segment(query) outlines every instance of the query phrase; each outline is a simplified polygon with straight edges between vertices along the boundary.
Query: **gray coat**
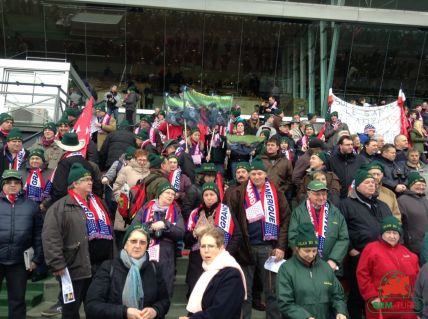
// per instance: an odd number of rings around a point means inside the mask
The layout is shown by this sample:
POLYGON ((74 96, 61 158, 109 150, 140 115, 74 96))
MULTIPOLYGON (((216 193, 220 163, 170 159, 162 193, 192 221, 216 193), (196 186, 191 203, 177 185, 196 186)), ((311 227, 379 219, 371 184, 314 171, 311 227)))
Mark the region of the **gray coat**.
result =
POLYGON ((70 273, 72 280, 78 280, 92 277, 91 264, 89 250, 89 242, 87 236, 86 218, 82 208, 68 194, 54 203, 47 211, 43 227, 42 236, 46 264, 54 271, 58 271, 67 267, 70 273))
POLYGON ((419 254, 421 249, 423 239, 426 232, 428 232, 428 200, 425 195, 426 194, 419 195, 411 191, 404 191, 406 192, 397 199, 402 218, 404 243, 406 247, 410 249, 413 253, 419 254))

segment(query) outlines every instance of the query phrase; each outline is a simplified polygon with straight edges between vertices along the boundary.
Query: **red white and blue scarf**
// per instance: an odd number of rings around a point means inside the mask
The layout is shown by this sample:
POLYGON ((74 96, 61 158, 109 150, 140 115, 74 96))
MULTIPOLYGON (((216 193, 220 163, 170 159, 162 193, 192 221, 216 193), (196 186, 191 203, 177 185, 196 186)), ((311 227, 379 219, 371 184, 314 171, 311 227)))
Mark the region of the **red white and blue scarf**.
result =
POLYGON ((181 188, 181 174, 182 172, 180 168, 178 168, 169 174, 169 181, 176 191, 177 192, 179 192, 181 188))
MULTIPOLYGON (((233 235, 235 226, 233 220, 229 207, 221 203, 216 209, 214 217, 214 225, 219 228, 224 232, 224 236, 225 246, 226 248, 233 235)), ((194 230, 199 219, 200 214, 201 206, 193 210, 190 215, 187 226, 187 231, 192 231, 194 230)))
POLYGON ((280 223, 279 212, 279 208, 277 192, 275 186, 266 177, 266 180, 260 195, 255 185, 249 180, 246 188, 245 201, 245 209, 249 208, 254 205, 259 201, 261 201, 264 216, 262 220, 262 224, 263 238, 264 241, 274 240, 278 240, 279 234, 279 227, 280 223))
POLYGON ((34 201, 39 202, 43 201, 44 199, 48 197, 53 185, 49 178, 46 183, 42 175, 42 169, 30 169, 24 188, 27 198, 34 201))
POLYGON ((79 205, 83 210, 85 214, 88 238, 88 240, 99 239, 113 240, 111 222, 109 217, 99 198, 95 195, 91 193, 89 195, 89 208, 86 202, 81 196, 71 189, 67 192, 79 205))
POLYGON ((24 148, 19 151, 14 158, 7 148, 7 144, 6 147, 4 151, 5 156, 9 163, 8 168, 9 169, 19 170, 23 165, 26 159, 26 152, 24 148))
POLYGON ((312 224, 314 225, 315 233, 318 238, 318 250, 320 257, 323 257, 323 251, 325 244, 328 225, 329 207, 328 201, 321 207, 319 219, 316 215, 315 209, 307 198, 306 204, 310 219, 312 224))

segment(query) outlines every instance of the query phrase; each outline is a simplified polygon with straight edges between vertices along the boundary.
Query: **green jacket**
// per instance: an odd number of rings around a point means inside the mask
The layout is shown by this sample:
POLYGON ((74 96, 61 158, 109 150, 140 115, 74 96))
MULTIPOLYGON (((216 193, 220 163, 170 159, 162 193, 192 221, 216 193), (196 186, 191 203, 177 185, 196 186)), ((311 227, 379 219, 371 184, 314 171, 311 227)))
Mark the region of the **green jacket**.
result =
MULTIPOLYGON (((349 244, 349 238, 348 231, 345 219, 336 206, 329 202, 330 207, 329 212, 327 230, 325 245, 324 246, 322 259, 326 261, 330 259, 340 266, 347 253, 349 244)), ((289 247, 294 248, 298 225, 302 223, 311 223, 308 211, 306 207, 306 201, 303 201, 300 205, 293 210, 288 231, 288 239, 289 247)))
POLYGON ((277 276, 276 287, 278 305, 280 312, 285 318, 292 319, 306 319, 313 316, 317 319, 330 319, 330 311, 334 311, 335 315, 339 313, 348 316, 344 293, 341 285, 328 264, 322 260, 317 256, 311 267, 306 266, 300 258, 296 255, 291 258, 281 265, 277 276))

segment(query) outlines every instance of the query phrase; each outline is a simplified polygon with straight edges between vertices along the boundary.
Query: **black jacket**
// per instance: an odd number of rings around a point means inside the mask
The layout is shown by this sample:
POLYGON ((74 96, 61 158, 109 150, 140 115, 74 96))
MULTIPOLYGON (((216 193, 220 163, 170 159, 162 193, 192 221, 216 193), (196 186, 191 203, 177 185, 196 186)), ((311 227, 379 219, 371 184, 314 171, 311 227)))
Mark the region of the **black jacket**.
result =
POLYGON ((183 173, 188 176, 192 183, 194 183, 196 174, 195 173, 196 167, 193 162, 193 160, 190 154, 184 152, 178 156, 178 163, 183 173))
MULTIPOLYGON (((113 260, 104 262, 95 274, 87 293, 85 303, 85 311, 88 318, 115 319, 127 319, 127 307, 122 304, 122 294, 126 279, 129 269, 125 266, 120 258, 116 258, 113 260)), ((162 276, 161 271, 157 264, 146 260, 141 267, 140 273, 143 285, 144 297, 144 303, 143 307, 151 307, 155 309, 157 313, 157 319, 164 318, 169 309, 170 301, 165 283, 162 276)))
POLYGON ((364 199, 360 193, 353 192, 350 196, 340 202, 339 209, 345 218, 347 224, 350 242, 349 250, 353 249, 353 248, 361 252, 366 245, 371 242, 377 240, 380 234, 381 223, 384 218, 392 215, 392 213, 388 206, 383 202, 374 197, 372 200, 364 199))
POLYGON ((339 149, 337 152, 334 152, 329 161, 329 166, 331 170, 336 174, 340 181, 341 189, 340 198, 346 198, 348 193, 348 188, 352 183, 355 177, 356 172, 362 163, 361 158, 356 157, 353 153, 349 154, 342 154, 339 149))
POLYGON ((100 157, 100 166, 101 170, 107 170, 112 165, 114 161, 118 160, 123 153, 125 153, 126 149, 130 146, 136 147, 135 142, 135 135, 131 131, 124 129, 119 129, 108 134, 101 148, 99 153, 100 157))
POLYGON ((399 184, 407 184, 407 178, 409 171, 406 165, 402 162, 400 163, 396 161, 393 162, 381 156, 380 160, 384 167, 384 175, 382 181, 382 185, 395 192, 395 187, 399 184))
POLYGON ((361 161, 362 164, 368 164, 375 160, 379 160, 379 156, 380 157, 378 154, 368 155, 365 149, 364 149, 357 155, 357 159, 361 161))
POLYGON ((35 254, 33 260, 36 264, 40 264, 43 260, 43 255, 41 235, 43 222, 42 216, 38 207, 38 204, 31 200, 25 198, 23 191, 17 197, 15 204, 12 206, 2 191, 0 194, 0 264, 11 264, 24 263, 23 252, 32 246, 35 254))
POLYGON ((240 319, 241 309, 244 299, 245 292, 240 272, 234 268, 226 267, 218 272, 212 279, 208 285, 203 295, 201 304, 202 306, 202 311, 190 315, 190 319, 217 319, 221 318, 234 319, 240 319))
POLYGON ((70 170, 73 163, 81 163, 85 169, 90 170, 93 181, 93 192, 100 197, 102 197, 102 186, 101 182, 97 173, 89 162, 81 156, 72 156, 70 157, 61 159, 58 164, 58 165, 54 174, 52 191, 51 192, 51 198, 47 201, 45 205, 47 208, 53 204, 54 202, 67 195, 68 191, 68 183, 67 181, 70 170))

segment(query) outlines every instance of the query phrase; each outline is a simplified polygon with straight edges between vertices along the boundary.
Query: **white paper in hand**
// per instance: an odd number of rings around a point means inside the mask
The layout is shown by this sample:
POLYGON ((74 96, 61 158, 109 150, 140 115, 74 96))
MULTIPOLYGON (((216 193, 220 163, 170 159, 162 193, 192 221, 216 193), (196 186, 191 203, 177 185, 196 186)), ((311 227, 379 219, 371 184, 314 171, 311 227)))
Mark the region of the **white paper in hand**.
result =
POLYGON ((65 268, 65 272, 64 273, 61 277, 61 281, 63 298, 64 304, 66 304, 74 302, 75 300, 74 292, 72 283, 71 278, 69 274, 68 268, 65 268))
POLYGON ((278 273, 280 266, 287 260, 283 259, 279 261, 276 261, 275 256, 270 256, 266 261, 264 265, 264 267, 265 269, 275 273, 278 273))

